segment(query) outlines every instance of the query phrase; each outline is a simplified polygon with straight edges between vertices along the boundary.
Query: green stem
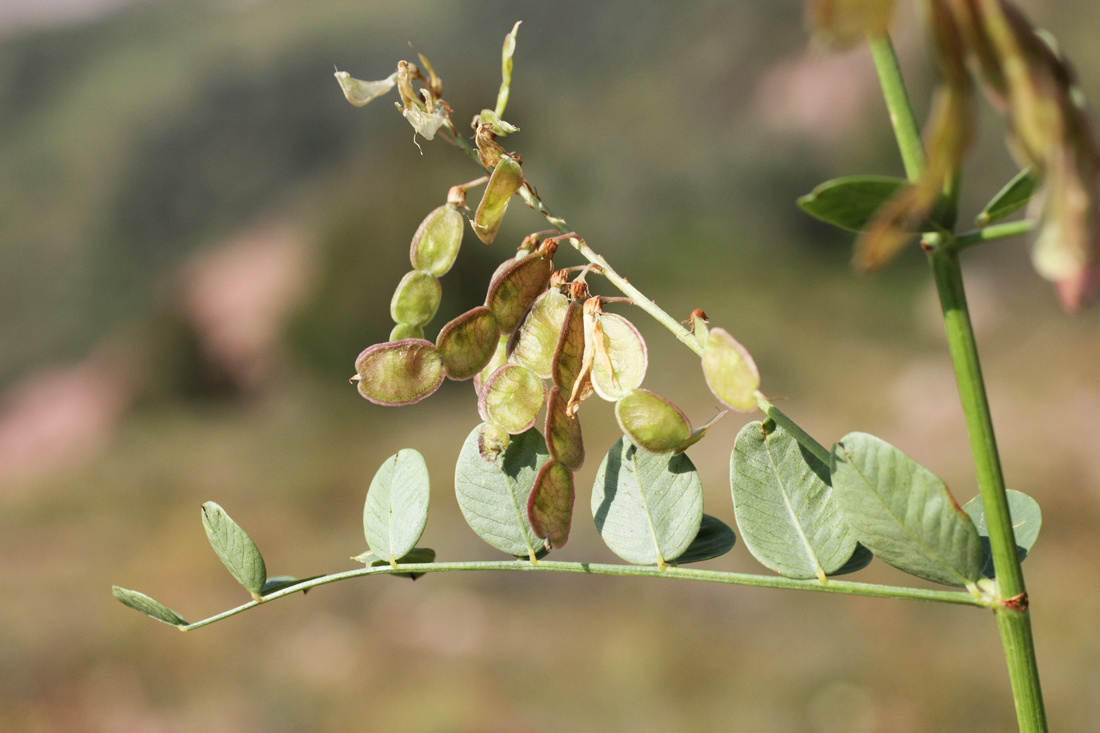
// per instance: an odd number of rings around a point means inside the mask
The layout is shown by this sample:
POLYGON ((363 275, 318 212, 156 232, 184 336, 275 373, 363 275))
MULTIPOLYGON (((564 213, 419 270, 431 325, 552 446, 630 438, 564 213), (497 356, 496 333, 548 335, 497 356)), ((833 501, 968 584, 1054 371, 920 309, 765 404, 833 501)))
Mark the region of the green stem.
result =
POLYGON ((880 37, 869 37, 869 43, 873 60, 882 90, 908 179, 913 183, 922 177, 924 167, 924 153, 921 141, 919 126, 911 105, 892 42, 886 34, 880 37))
POLYGON ((929 253, 942 308, 947 336, 971 444, 996 576, 998 604, 996 614, 1016 705, 1020 730, 1028 733, 1047 730, 1044 708, 1027 605, 1026 589, 1017 551, 998 452, 975 339, 967 305, 958 253, 940 248, 929 253))
POLYGON ((950 249, 959 250, 977 244, 1027 234, 1035 229, 1037 222, 1029 219, 1020 220, 987 226, 981 228, 960 233, 954 237, 954 241, 947 244, 950 249))
POLYGON ((755 396, 759 409, 767 415, 773 422, 782 427, 795 438, 798 443, 809 451, 825 465, 830 465, 830 451, 823 446, 807 433, 784 413, 772 404, 761 392, 757 391, 755 396))
POLYGON ((414 572, 419 573, 488 571, 557 572, 626 577, 647 577, 690 580, 757 587, 765 587, 875 597, 928 601, 982 607, 988 606, 988 600, 977 597, 968 592, 935 590, 877 585, 830 579, 826 585, 814 580, 798 580, 774 576, 754 575, 668 566, 663 569, 647 566, 548 561, 544 560, 535 564, 519 560, 504 561, 462 562, 370 567, 309 579, 264 596, 263 601, 253 601, 200 621, 177 627, 184 631, 203 627, 279 598, 318 586, 358 577, 414 572))

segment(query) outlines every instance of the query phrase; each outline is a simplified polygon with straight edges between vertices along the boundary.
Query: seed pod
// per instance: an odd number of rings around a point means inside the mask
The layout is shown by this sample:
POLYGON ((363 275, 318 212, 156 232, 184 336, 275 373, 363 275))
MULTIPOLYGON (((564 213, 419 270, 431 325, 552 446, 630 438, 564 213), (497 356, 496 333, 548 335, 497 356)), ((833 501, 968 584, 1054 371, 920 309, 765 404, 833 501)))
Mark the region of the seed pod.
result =
POLYGON ((562 326, 556 347, 552 369, 552 377, 554 384, 569 393, 581 371, 584 348, 583 300, 571 300, 562 326))
POLYGON ((524 432, 532 426, 546 398, 545 384, 529 369, 516 365, 506 364, 494 372, 485 383, 479 398, 479 410, 486 421, 494 423, 513 435, 524 432))
POLYGON ((413 237, 410 252, 410 260, 414 269, 425 271, 437 277, 441 277, 450 270, 459 252, 463 233, 463 217, 456 205, 449 203, 434 209, 420 224, 413 237))
POLYGON ((500 334, 496 348, 490 360, 477 375, 474 376, 473 383, 476 393, 480 396, 484 384, 493 373, 507 362, 506 346, 509 339, 508 334, 500 334))
POLYGON ((543 379, 551 377, 555 352, 569 306, 569 301, 559 290, 551 289, 542 293, 531 306, 521 324, 514 333, 509 345, 509 362, 528 367, 543 379))
POLYGON ((439 306, 441 298, 441 285, 438 278, 427 272, 412 270, 403 277, 395 291, 390 308, 391 316, 396 323, 421 326, 429 322, 435 314, 439 306))
POLYGON ((567 413, 568 393, 556 386, 551 389, 548 400, 544 429, 548 450, 552 458, 571 470, 578 470, 583 464, 585 455, 582 434, 579 419, 567 413))
POLYGON ((725 404, 737 411, 748 412, 756 408, 755 392, 760 386, 759 372, 750 354, 725 329, 713 328, 709 331, 702 357, 702 366, 706 381, 713 394, 725 404))
POLYGON ((500 333, 494 315, 484 306, 478 306, 452 320, 441 329, 436 340, 436 347, 440 353, 448 378, 461 381, 473 377, 490 362, 500 339, 500 333))
POLYGON ((586 349, 592 346, 595 350, 591 367, 592 386, 598 395, 607 401, 615 401, 639 387, 644 379, 648 364, 648 354, 645 342, 638 330, 625 318, 616 314, 601 314, 596 317, 595 327, 591 331, 591 340, 586 337, 586 349))
POLYGON ((482 424, 478 437, 478 446, 480 455, 487 460, 494 462, 504 453, 510 442, 510 434, 499 426, 487 422, 482 424))
POLYGON ((515 330, 524 315, 539 295, 545 291, 554 270, 552 257, 556 249, 556 242, 547 242, 536 251, 518 260, 511 261, 508 267, 500 269, 490 284, 485 304, 493 313, 497 320, 501 332, 509 334, 515 330))
POLYGON ((692 430, 689 420, 679 408, 664 397, 645 389, 637 389, 625 395, 616 403, 615 414, 620 427, 627 438, 637 446, 652 453, 671 453, 678 450, 681 445, 692 437, 692 430))
POLYGON ((535 534, 546 542, 547 548, 560 548, 565 545, 568 539, 575 494, 574 488, 573 473, 566 467, 554 460, 550 460, 540 469, 528 499, 527 507, 528 519, 535 534))
POLYGON ((373 345, 361 353, 355 363, 357 374, 351 379, 358 382, 358 390, 363 397, 376 404, 391 406, 401 406, 418 402, 436 391, 444 379, 445 374, 440 354, 432 343, 421 339, 406 339, 373 345))
POLYGON ((515 159, 507 155, 502 155, 497 162, 472 221, 472 226, 479 239, 486 244, 491 244, 496 236, 510 199, 522 186, 524 179, 521 166, 515 159))
POLYGON ((395 341, 412 338, 415 339, 423 339, 424 332, 422 327, 402 323, 398 323, 391 331, 389 338, 390 341, 395 341))

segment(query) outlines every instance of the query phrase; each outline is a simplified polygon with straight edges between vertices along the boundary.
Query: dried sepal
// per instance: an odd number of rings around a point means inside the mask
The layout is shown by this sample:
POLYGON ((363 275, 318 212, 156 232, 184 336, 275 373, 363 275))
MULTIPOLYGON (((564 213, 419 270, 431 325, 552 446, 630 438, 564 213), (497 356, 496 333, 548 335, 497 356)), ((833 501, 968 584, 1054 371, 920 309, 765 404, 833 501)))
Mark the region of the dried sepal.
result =
POLYGON ((635 389, 618 400, 615 409, 616 419, 625 436, 636 446, 652 453, 672 453, 691 437, 692 431, 690 422, 684 413, 669 400, 649 390, 635 389))
POLYGON ((335 75, 347 100, 356 107, 361 107, 376 98, 392 90, 396 82, 397 72, 382 80, 374 81, 364 81, 352 78, 348 72, 336 70, 335 75))
POLYGON ((433 210, 418 227, 413 237, 410 250, 410 260, 414 269, 428 272, 437 277, 441 277, 452 268, 459 252, 464 228, 464 219, 456 205, 448 203, 433 210))
POLYGON ((478 436, 478 447, 480 455, 487 460, 495 463, 505 451, 510 443, 510 434, 500 426, 487 422, 482 424, 478 436))
POLYGON ((362 396, 373 403, 388 406, 402 406, 417 402, 434 393, 443 382, 445 375, 440 354, 431 342, 421 339, 405 339, 375 345, 367 348, 356 359, 355 366, 357 374, 352 378, 362 396))
POLYGON ((736 411, 747 412, 756 409, 755 393, 760 385, 760 375, 750 353, 723 328, 711 328, 703 352, 701 361, 705 378, 710 389, 717 398, 736 411))
POLYGON ((485 304, 494 314, 502 333, 510 333, 516 329, 524 315, 541 293, 545 292, 554 269, 553 264, 553 256, 556 250, 556 242, 547 241, 536 251, 517 260, 510 260, 506 267, 499 268, 489 286, 485 304))
POLYGON ((563 547, 568 540, 575 495, 573 473, 565 466, 554 460, 550 460, 539 470, 527 504, 527 516, 532 528, 537 536, 545 541, 547 549, 557 549, 563 547))
POLYGON ((492 359, 500 339, 500 332, 494 317, 486 306, 478 306, 452 320, 441 329, 436 340, 436 347, 439 352, 448 377, 459 381, 469 379, 478 374, 492 359))
POLYGON ((509 345, 509 362, 527 367, 544 379, 552 377, 554 356, 570 302, 559 290, 552 288, 545 291, 539 296, 528 310, 521 323, 514 333, 509 345))
POLYGON ((510 199, 523 184, 524 180, 521 164, 514 158, 508 155, 500 155, 471 223, 476 235, 486 244, 491 244, 496 236, 507 208, 510 199))
POLYGON ((440 280, 430 273, 418 270, 413 270, 406 274, 399 283, 391 300, 390 311, 392 319, 397 323, 421 326, 429 322, 434 316, 440 304, 442 290, 440 280))
POLYGON ((546 387, 542 380, 527 368, 511 364, 505 364, 490 376, 482 388, 479 399, 479 410, 486 421, 494 423, 513 435, 521 433, 532 427, 546 398, 546 387))
POLYGON ((416 131, 427 140, 432 140, 439 128, 448 123, 449 107, 434 95, 431 88, 423 88, 418 97, 411 80, 421 77, 416 66, 403 60, 398 63, 397 76, 397 85, 402 101, 396 105, 416 131))
POLYGON ((551 457, 571 470, 578 470, 583 464, 585 455, 582 432, 579 420, 576 415, 568 414, 568 394, 561 388, 556 386, 551 389, 547 402, 544 430, 547 444, 551 457))

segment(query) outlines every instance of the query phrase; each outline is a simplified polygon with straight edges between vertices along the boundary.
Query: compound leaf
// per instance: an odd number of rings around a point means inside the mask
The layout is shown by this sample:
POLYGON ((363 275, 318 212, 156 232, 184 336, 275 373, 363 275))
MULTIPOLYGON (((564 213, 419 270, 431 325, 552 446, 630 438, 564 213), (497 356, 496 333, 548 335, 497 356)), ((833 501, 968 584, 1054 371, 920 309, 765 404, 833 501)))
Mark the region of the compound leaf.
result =
POLYGON ((736 541, 736 535, 730 527, 720 520, 708 514, 703 514, 702 522, 698 534, 684 553, 677 557, 673 564, 679 565, 712 559, 728 553, 734 546, 736 541))

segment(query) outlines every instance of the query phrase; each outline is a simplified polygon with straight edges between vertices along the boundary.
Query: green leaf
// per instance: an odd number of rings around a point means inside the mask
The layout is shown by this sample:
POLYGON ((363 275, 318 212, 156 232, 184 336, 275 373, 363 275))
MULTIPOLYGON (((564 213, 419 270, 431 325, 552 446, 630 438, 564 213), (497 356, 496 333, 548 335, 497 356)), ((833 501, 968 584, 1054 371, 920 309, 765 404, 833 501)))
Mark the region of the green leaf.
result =
POLYGON ((363 515, 364 531, 368 545, 377 556, 391 562, 411 551, 422 536, 427 520, 430 494, 428 469, 422 455, 414 449, 403 449, 384 462, 372 479, 367 495, 363 515))
MULTIPOLYGON (((277 591, 302 582, 322 576, 314 576, 310 578, 300 579, 287 575, 268 577, 263 587, 261 595, 266 596, 277 591)), ((302 590, 303 594, 307 593, 309 589, 307 588, 302 590)))
POLYGON ((519 557, 530 557, 543 548, 543 543, 530 525, 527 514, 527 505, 538 472, 550 458, 542 435, 535 429, 530 429, 512 438, 503 454, 484 457, 479 450, 479 438, 482 426, 478 425, 468 436, 463 446, 456 466, 455 485, 459 506, 468 524, 487 543, 505 553, 519 557))
MULTIPOLYGON (((408 553, 397 559, 397 565, 401 566, 413 564, 429 564, 435 561, 436 555, 435 550, 430 548, 415 548, 408 553)), ((390 560, 377 558, 373 552, 368 551, 351 559, 361 562, 371 567, 378 567, 391 565, 390 560)), ((408 578, 414 581, 426 574, 422 572, 416 572, 402 573, 391 573, 392 577, 408 578)))
POLYGON ((984 226, 1005 218, 1013 214, 1026 206, 1033 194, 1038 182, 1037 176, 1030 168, 1026 168, 1018 173, 1003 187, 983 209, 976 218, 976 225, 984 226))
POLYGON ((856 547, 856 537, 846 522, 834 497, 827 466, 802 447, 790 434, 770 421, 763 423, 758 421, 747 424, 738 434, 731 456, 731 484, 737 523, 746 546, 760 563, 786 577, 821 579, 838 570, 848 561, 856 547))
POLYGON ((883 203, 908 184, 903 178, 869 175, 843 177, 824 182, 797 200, 798 206, 808 214, 822 221, 853 232, 862 231, 883 203))
POLYGON ((673 564, 679 565, 687 563, 699 562, 715 558, 727 553, 735 546, 736 536, 732 529, 722 521, 708 514, 703 514, 702 523, 697 535, 684 553, 677 557, 673 564))
POLYGON ((235 579, 258 600, 266 581, 266 569, 264 561, 256 545, 219 505, 213 502, 207 502, 202 505, 202 521, 209 541, 218 556, 235 579))
POLYGON ((639 450, 623 436, 618 440, 605 457, 598 471, 592 493, 592 510, 597 528, 608 547, 618 556, 632 564, 655 564, 661 566, 683 554, 698 534, 702 519, 703 494, 701 481, 693 464, 686 455, 658 455, 639 450))
POLYGON ((117 586, 112 586, 112 593, 115 599, 125 605, 161 622, 178 627, 186 626, 187 622, 177 613, 144 594, 117 586))
POLYGON ((856 572, 868 566, 874 558, 873 553, 861 544, 857 543, 852 555, 844 565, 829 574, 831 576, 837 576, 844 575, 856 572))
POLYGON ((962 586, 979 579, 982 555, 978 531, 966 512, 957 504, 943 481, 888 443, 865 433, 850 433, 834 446, 832 457, 832 477, 835 496, 860 543, 886 562, 913 575, 949 585, 962 586))
MULTIPOLYGON (((1006 494, 1019 560, 1024 560, 1037 539, 1042 523, 1041 511, 1037 502, 1029 496, 1021 492, 1007 490, 1006 494)), ((994 578, 994 570, 989 540, 989 534, 982 500, 980 495, 974 498, 963 507, 976 526, 981 539, 983 551, 982 574, 990 578, 994 578)))

